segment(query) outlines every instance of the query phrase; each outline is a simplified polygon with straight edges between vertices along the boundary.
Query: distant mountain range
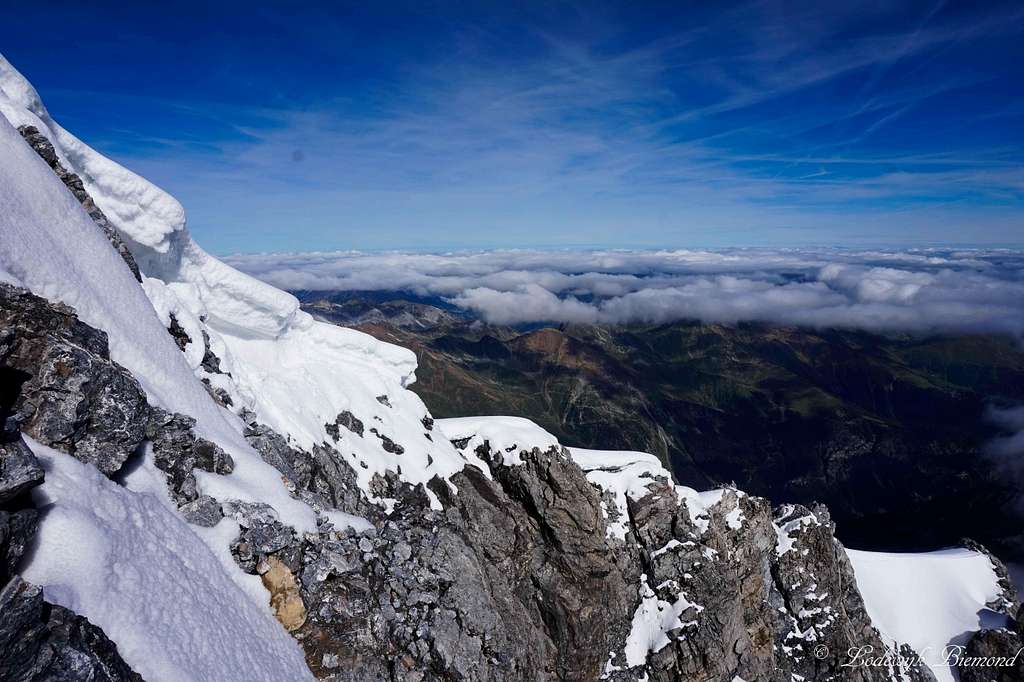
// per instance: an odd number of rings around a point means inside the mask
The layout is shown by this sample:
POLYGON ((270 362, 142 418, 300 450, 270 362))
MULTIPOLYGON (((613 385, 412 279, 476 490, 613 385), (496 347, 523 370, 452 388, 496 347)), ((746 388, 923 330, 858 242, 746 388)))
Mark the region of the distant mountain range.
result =
POLYGON ((304 308, 321 319, 353 327, 414 350, 420 360, 414 389, 436 417, 509 414, 527 416, 568 444, 653 452, 668 464, 681 483, 699 488, 730 482, 769 499, 826 503, 837 521, 839 537, 854 547, 909 550, 954 544, 968 533, 998 547, 1021 530, 1020 518, 1009 512, 1016 494, 1006 476, 984 452, 985 443, 997 433, 985 415, 991 406, 1024 402, 1024 350, 1011 339, 997 336, 910 336, 741 324, 734 327, 693 323, 626 327, 568 326, 526 329, 488 325, 438 300, 401 292, 297 292, 304 308))

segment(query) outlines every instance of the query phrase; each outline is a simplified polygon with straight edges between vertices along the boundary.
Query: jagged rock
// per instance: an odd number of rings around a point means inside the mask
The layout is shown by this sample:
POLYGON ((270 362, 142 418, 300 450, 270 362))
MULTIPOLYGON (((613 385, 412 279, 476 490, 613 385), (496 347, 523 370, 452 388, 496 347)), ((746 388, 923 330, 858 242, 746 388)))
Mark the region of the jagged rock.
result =
POLYGON ((336 443, 342 438, 338 427, 342 426, 359 436, 362 437, 364 432, 364 426, 363 422, 350 412, 346 410, 339 413, 333 423, 325 424, 326 431, 336 443))
POLYGON ((380 433, 376 428, 371 428, 370 432, 379 438, 381 442, 381 447, 387 452, 400 455, 404 453, 404 447, 394 441, 389 437, 380 433))
POLYGON ((184 415, 170 413, 163 409, 153 407, 146 425, 145 435, 151 441, 155 465, 168 475, 171 493, 180 504, 194 500, 198 496, 193 470, 197 468, 201 470, 219 474, 227 474, 233 472, 234 464, 230 456, 214 443, 196 436, 194 431, 195 419, 184 415))
POLYGON ((180 350, 184 351, 188 344, 192 342, 186 331, 182 328, 175 315, 171 312, 170 317, 170 323, 167 330, 174 339, 176 344, 180 350))
POLYGON ((37 527, 38 515, 36 509, 29 507, 12 511, 0 510, 0 585, 5 584, 15 573, 19 562, 26 552, 31 542, 37 527))
POLYGON ((241 530, 239 537, 232 546, 232 552, 239 566, 248 573, 255 573, 259 561, 273 554, 290 567, 297 567, 301 544, 290 527, 281 523, 275 510, 265 503, 252 503, 233 500, 221 504, 224 515, 238 520, 241 530))
POLYGON ((301 627, 306 621, 306 610, 294 576, 287 566, 274 557, 269 557, 266 561, 264 566, 258 568, 263 584, 270 593, 271 606, 278 621, 289 631, 294 631, 301 627), (260 572, 259 568, 265 568, 260 572))
POLYGON ((34 126, 20 126, 18 130, 32 149, 47 163, 72 194, 76 198, 98 227, 104 232, 111 244, 124 261, 137 281, 143 281, 135 259, 119 234, 85 189, 84 184, 78 175, 67 170, 61 163, 57 154, 49 140, 34 126))
POLYGON ((220 358, 212 351, 210 343, 210 337, 206 331, 202 330, 203 341, 205 349, 201 364, 202 368, 212 374, 223 374, 220 364, 220 358))
POLYGON ((58 606, 45 602, 40 588, 14 577, 0 593, 0 679, 11 682, 40 682, 44 680, 107 682, 133 681, 141 682, 142 678, 129 667, 120 656, 114 643, 86 619, 58 606))
POLYGON ((386 393, 385 395, 380 395, 376 397, 377 402, 387 407, 391 408, 392 406, 386 393))
POLYGON ((148 406, 144 392, 129 372, 109 359, 106 334, 80 322, 72 309, 59 303, 52 303, 21 289, 0 282, 0 367, 4 380, 4 392, 17 396, 9 401, 20 415, 22 430, 37 440, 66 452, 82 461, 93 464, 107 475, 115 473, 143 439, 148 406))
MULTIPOLYGON (((629 531, 624 541, 609 537, 603 504, 607 499, 562 451, 520 451, 521 465, 505 466, 499 453, 476 453, 492 464, 490 479, 472 466, 450 479, 457 492, 437 478, 430 485, 445 510, 431 509, 424 491, 387 474, 374 479, 374 494, 396 499, 394 510, 372 535, 332 534, 306 539, 297 576, 308 621, 296 631, 314 674, 324 679, 625 680, 779 680, 889 680, 891 669, 840 669, 847 648, 868 643, 886 650, 865 614, 844 549, 835 541, 826 509, 785 507, 774 512, 767 501, 727 489, 708 513, 704 528, 693 521, 667 478, 651 478, 646 496, 628 501, 629 531), (643 609, 675 609, 678 605, 680 623, 664 632, 664 643, 626 651, 635 615, 643 609), (810 646, 812 639, 829 647, 830 655, 821 658, 810 646), (390 673, 379 668, 382 656, 393 663, 390 673), (788 529, 784 543, 775 529, 788 529), (800 585, 797 576, 818 582, 800 585)), ((917 665, 905 671, 907 680, 931 680, 928 670, 917 665)))
POLYGON ((42 482, 43 478, 43 471, 36 457, 20 438, 7 442, 0 442, 0 505, 4 505, 18 498, 28 490, 42 482))
POLYGON ((379 510, 367 502, 357 485, 355 473, 338 450, 325 444, 314 446, 311 452, 289 445, 288 441, 269 427, 255 421, 255 416, 251 414, 244 433, 246 439, 268 464, 279 470, 295 490, 308 492, 314 499, 308 500, 314 508, 327 509, 332 508, 362 516, 379 514, 379 510))
POLYGON ((1018 632, 1005 629, 986 629, 975 633, 965 646, 946 651, 945 654, 953 657, 962 682, 1019 682, 1024 679, 1024 641, 1018 632))
POLYGON ((224 407, 231 407, 235 404, 228 391, 220 387, 214 387, 208 377, 202 377, 201 381, 207 392, 215 402, 224 407))
POLYGON ((196 499, 180 506, 178 510, 187 521, 192 524, 204 527, 214 527, 223 517, 221 506, 215 499, 209 496, 203 495, 196 499))

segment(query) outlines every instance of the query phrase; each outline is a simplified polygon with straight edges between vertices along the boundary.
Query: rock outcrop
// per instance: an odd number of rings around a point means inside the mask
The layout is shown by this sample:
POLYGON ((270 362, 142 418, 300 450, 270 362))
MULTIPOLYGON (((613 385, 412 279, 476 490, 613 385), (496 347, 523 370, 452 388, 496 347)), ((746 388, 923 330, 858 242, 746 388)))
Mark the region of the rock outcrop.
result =
POLYGON ((1024 679, 1024 629, 1021 624, 1020 616, 1024 615, 1019 612, 1013 628, 985 629, 974 634, 965 646, 957 648, 950 653, 954 656, 961 682, 1018 682, 1024 679))
POLYGON ((76 174, 65 168, 50 141, 35 127, 25 125, 17 129, 31 148, 45 161, 102 231, 128 267, 137 281, 142 282, 141 274, 134 257, 126 244, 104 213, 95 203, 85 188, 82 179, 76 174))
MULTIPOLYGON (((387 494, 399 500, 391 514, 370 530, 326 526, 278 553, 297 579, 307 620, 295 631, 315 675, 328 680, 523 680, 546 679, 579 680, 733 680, 890 679, 893 669, 840 669, 845 653, 855 645, 886 650, 866 615, 847 560, 825 509, 781 508, 774 512, 766 501, 729 490, 704 515, 690 513, 667 478, 652 478, 646 494, 628 502, 630 532, 623 541, 607 534, 606 495, 562 449, 520 451, 521 464, 506 467, 498 453, 480 452, 490 471, 469 467, 446 484, 437 479, 431 486, 445 509, 431 509, 424 491, 392 482, 387 494)), ((914 667, 906 679, 930 680, 926 669, 914 667)))
POLYGON ((0 370, 4 379, 3 399, 19 417, 23 431, 42 443, 69 452, 79 459, 92 464, 108 475, 116 472, 144 439, 148 408, 144 392, 129 372, 109 359, 106 334, 79 321, 73 310, 62 304, 49 302, 24 290, 0 282, 0 370))
MULTIPOLYGON (((0 404, 0 564, 0 679, 12 682, 39 682, 46 680, 105 682, 141 682, 142 678, 131 670, 118 653, 116 645, 86 619, 64 608, 46 602, 39 587, 26 582, 18 575, 18 565, 29 549, 37 529, 39 514, 28 493, 44 480, 44 472, 39 462, 22 438, 12 408, 21 403, 18 392, 27 384, 37 386, 29 376, 28 380, 4 385, 4 402, 0 404)), ((0 372, 6 380, 16 372, 5 362, 11 355, 0 355, 0 372)), ((10 311, 6 304, 10 301, 8 287, 0 292, 0 318, 10 311)), ((19 304, 37 305, 42 299, 18 298, 19 304)), ((10 339, 12 330, 0 324, 0 336, 10 339)), ((94 444, 98 446, 104 441, 93 431, 94 444)), ((63 375, 72 385, 76 385, 68 373, 63 375)), ((70 447, 69 441, 59 441, 66 447, 70 447)))
POLYGON ((0 592, 0 679, 11 682, 36 682, 47 680, 102 682, 141 682, 142 678, 121 659, 116 646, 105 634, 86 619, 58 606, 47 603, 43 598, 41 589, 14 576, 0 592))

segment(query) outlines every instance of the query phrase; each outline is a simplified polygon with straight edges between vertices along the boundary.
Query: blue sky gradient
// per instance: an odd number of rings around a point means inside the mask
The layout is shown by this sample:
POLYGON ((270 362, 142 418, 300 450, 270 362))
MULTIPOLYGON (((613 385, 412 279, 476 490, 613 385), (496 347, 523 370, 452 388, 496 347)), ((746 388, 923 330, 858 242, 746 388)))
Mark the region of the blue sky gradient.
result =
POLYGON ((1024 231, 1024 8, 1018 3, 680 3, 472 3, 175 3, 173 8, 147 3, 46 3, 20 5, 15 19, 0 23, 0 51, 34 83, 55 118, 94 147, 164 187, 186 204, 191 230, 214 253, 332 249, 425 249, 570 246, 695 247, 847 244, 1023 244, 1024 231))

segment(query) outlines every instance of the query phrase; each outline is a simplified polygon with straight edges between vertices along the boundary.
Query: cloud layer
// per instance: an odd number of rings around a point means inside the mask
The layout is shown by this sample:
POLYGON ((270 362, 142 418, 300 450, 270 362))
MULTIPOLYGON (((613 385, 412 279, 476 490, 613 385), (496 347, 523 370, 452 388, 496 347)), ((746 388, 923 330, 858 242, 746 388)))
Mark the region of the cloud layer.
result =
POLYGON ((225 258, 230 264, 284 289, 409 291, 422 296, 439 296, 493 324, 550 323, 662 323, 687 319, 724 323, 759 321, 801 326, 858 328, 873 331, 907 331, 998 332, 1024 337, 1024 252, 1012 250, 787 250, 747 249, 740 250, 580 251, 502 250, 437 254, 338 252, 238 255, 225 258))

